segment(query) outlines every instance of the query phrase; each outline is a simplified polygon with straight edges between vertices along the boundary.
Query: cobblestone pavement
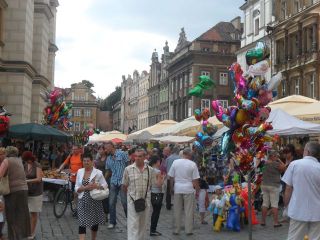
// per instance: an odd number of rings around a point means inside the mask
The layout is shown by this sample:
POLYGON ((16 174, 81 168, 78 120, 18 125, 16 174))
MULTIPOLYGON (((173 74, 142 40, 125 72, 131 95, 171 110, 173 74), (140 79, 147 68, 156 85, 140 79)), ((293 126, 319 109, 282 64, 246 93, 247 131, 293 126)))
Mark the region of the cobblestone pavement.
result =
MULTIPOLYGON (((197 214, 195 218, 195 228, 193 236, 186 236, 183 230, 183 228, 179 236, 172 235, 172 230, 173 222, 172 218, 173 214, 173 210, 169 211, 163 206, 157 230, 164 235, 157 237, 148 237, 148 239, 161 240, 195 239, 196 240, 203 239, 226 240, 248 240, 247 226, 239 232, 232 232, 227 230, 223 230, 219 233, 213 232, 211 225, 201 225, 197 214)), ((36 239, 51 240, 74 240, 78 239, 78 228, 77 221, 71 214, 70 210, 68 209, 64 216, 60 219, 56 219, 53 214, 53 208, 52 203, 44 203, 43 210, 40 216, 40 221, 38 225, 36 239)), ((267 227, 255 226, 253 228, 253 240, 284 240, 287 238, 288 222, 279 228, 274 228, 271 221, 271 217, 268 217, 267 227)), ((127 239, 126 220, 122 209, 119 205, 117 213, 118 217, 118 223, 116 228, 112 230, 107 230, 107 225, 99 226, 98 239, 105 239, 120 240, 127 239)), ((207 222, 212 222, 211 216, 207 215, 207 222)), ((88 230, 87 239, 90 239, 90 234, 88 230)))

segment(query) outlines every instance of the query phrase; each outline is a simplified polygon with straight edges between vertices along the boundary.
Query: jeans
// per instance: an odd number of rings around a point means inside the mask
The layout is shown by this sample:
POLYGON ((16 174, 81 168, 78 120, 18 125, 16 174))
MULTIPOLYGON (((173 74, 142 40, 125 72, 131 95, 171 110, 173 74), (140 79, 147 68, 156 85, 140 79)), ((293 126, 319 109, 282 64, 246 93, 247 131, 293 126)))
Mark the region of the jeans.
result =
POLYGON ((156 230, 162 206, 163 193, 151 193, 151 199, 153 194, 154 195, 156 194, 161 198, 161 202, 159 204, 155 204, 151 202, 152 204, 153 209, 151 217, 151 221, 150 232, 155 232, 156 230))
POLYGON ((109 202, 110 224, 112 224, 116 225, 116 207, 118 194, 120 195, 120 199, 123 206, 124 211, 127 218, 127 199, 126 192, 125 194, 121 188, 121 185, 119 186, 112 184, 111 183, 109 197, 109 202))
POLYGON ((171 208, 171 190, 170 181, 168 178, 167 182, 166 197, 166 207, 169 211, 171 208))

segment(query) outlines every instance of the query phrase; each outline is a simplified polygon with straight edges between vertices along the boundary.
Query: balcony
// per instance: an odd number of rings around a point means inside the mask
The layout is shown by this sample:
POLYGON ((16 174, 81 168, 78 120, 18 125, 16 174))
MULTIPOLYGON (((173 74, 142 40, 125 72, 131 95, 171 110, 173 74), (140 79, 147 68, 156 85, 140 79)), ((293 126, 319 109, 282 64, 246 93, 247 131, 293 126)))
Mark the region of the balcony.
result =
POLYGON ((309 52, 305 54, 304 53, 303 63, 305 64, 316 61, 319 59, 318 54, 318 52, 309 52))

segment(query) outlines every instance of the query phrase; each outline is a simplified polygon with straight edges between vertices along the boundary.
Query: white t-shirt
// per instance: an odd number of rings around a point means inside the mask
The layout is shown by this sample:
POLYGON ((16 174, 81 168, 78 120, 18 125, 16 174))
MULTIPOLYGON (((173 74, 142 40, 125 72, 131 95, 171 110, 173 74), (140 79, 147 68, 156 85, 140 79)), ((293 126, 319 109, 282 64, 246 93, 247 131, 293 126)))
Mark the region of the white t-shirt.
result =
POLYGON ((174 193, 181 194, 185 194, 194 193, 195 191, 193 187, 192 180, 198 179, 200 178, 198 169, 196 165, 193 161, 186 159, 178 159, 173 162, 168 174, 169 176, 174 178, 174 193))
POLYGON ((320 179, 320 164, 316 158, 307 156, 302 159, 294 161, 290 164, 284 175, 282 179, 286 184, 293 187, 292 195, 289 203, 288 210, 288 216, 293 219, 299 221, 312 222, 316 222, 320 221, 320 179))

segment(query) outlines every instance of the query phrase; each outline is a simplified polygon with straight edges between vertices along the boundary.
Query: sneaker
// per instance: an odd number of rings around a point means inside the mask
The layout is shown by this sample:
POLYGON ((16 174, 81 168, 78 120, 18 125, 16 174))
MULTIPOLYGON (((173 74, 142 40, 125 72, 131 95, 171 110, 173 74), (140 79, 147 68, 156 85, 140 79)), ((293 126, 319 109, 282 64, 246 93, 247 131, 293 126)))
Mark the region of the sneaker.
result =
POLYGON ((107 228, 110 229, 114 229, 115 227, 115 225, 113 224, 109 224, 107 228))
POLYGON ((153 231, 155 232, 150 232, 150 236, 161 236, 162 234, 157 231, 153 231))

